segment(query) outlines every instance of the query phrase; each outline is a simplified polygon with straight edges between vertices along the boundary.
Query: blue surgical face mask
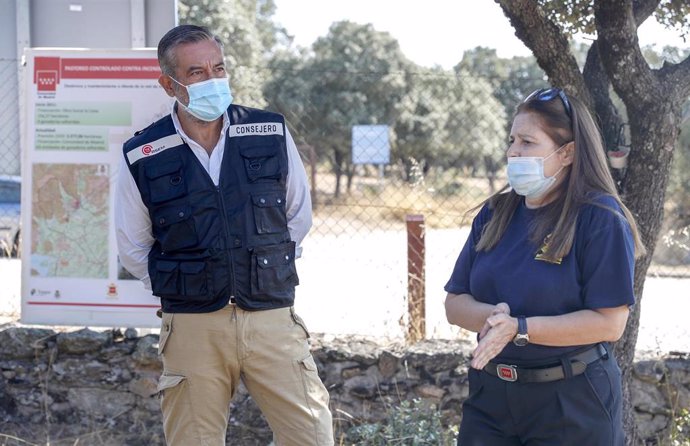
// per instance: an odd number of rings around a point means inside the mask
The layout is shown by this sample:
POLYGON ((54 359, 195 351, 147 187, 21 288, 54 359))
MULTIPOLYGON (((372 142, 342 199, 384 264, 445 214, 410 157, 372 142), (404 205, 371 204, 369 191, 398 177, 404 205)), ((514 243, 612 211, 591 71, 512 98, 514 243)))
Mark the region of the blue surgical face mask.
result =
POLYGON ((566 145, 563 145, 546 157, 512 157, 508 158, 507 171, 508 180, 513 190, 519 195, 532 199, 538 199, 546 194, 556 181, 556 177, 564 167, 562 166, 553 176, 545 177, 544 172, 544 162, 566 145))
POLYGON ((189 103, 185 108, 194 116, 202 121, 211 122, 219 118, 231 104, 233 98, 229 86, 228 77, 218 78, 214 78, 186 86, 171 77, 177 83, 188 90, 189 103))

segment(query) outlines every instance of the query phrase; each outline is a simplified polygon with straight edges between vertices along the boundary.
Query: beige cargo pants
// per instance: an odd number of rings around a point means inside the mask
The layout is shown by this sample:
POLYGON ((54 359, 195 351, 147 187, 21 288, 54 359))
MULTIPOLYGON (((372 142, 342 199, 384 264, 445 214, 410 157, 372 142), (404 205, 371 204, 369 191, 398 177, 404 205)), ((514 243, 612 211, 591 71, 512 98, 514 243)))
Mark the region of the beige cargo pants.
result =
POLYGON ((224 445, 229 412, 229 405, 241 379, 266 418, 273 432, 276 446, 313 446, 333 445, 332 417, 328 407, 329 396, 319 377, 307 340, 309 334, 302 320, 289 308, 253 312, 245 311, 232 304, 216 312, 199 314, 163 313, 159 346, 164 368, 159 384, 166 442, 170 446, 224 445))

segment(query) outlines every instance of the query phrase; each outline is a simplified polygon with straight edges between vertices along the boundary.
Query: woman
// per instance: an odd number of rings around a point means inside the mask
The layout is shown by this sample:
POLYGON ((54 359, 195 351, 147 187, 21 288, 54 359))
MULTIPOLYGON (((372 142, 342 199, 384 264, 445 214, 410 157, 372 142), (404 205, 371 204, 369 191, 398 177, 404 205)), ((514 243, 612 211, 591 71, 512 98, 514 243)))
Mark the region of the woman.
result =
POLYGON ((634 258, 644 253, 633 217, 621 201, 609 172, 598 128, 583 103, 558 88, 537 90, 518 106, 511 130, 507 158, 507 172, 511 190, 504 189, 487 200, 474 220, 471 231, 447 285, 446 311, 448 322, 478 333, 478 345, 474 351, 469 374, 470 393, 464 404, 458 446, 578 445, 597 446, 623 445, 620 370, 608 344, 619 339, 625 327, 633 295, 634 258))

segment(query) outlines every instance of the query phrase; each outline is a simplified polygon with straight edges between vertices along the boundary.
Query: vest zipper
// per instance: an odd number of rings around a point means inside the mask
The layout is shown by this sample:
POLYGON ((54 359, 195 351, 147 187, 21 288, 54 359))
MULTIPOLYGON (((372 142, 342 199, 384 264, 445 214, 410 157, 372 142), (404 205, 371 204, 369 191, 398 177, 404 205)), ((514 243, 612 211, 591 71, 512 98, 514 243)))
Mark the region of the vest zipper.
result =
POLYGON ((221 220, 222 220, 226 235, 226 250, 230 266, 231 282, 231 294, 230 299, 234 299, 236 295, 235 278, 235 273, 234 262, 231 245, 232 244, 231 235, 228 225, 227 216, 225 205, 220 187, 220 185, 215 186, 217 191, 222 213, 223 214, 221 220))

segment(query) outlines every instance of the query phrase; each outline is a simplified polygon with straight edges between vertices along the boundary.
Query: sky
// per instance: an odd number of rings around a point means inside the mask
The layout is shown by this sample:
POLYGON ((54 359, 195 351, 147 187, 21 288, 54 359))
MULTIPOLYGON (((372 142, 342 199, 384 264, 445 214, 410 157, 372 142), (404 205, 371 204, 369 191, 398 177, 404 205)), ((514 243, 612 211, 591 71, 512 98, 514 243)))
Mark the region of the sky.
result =
MULTIPOLYGON (((371 22, 376 30, 389 32, 399 43, 404 54, 415 63, 425 66, 439 65, 449 70, 460 61, 465 50, 480 46, 495 48, 499 57, 525 56, 532 54, 514 34, 512 27, 499 6, 492 0, 425 0, 419 1, 385 0, 274 0, 277 8, 274 20, 285 27, 297 45, 308 47, 320 36, 326 35, 330 26, 334 21, 347 20, 363 24, 371 22)), ((654 45, 660 50, 665 44, 684 48, 690 48, 690 42, 684 43, 677 34, 666 30, 650 18, 639 28, 640 45, 654 45)))

